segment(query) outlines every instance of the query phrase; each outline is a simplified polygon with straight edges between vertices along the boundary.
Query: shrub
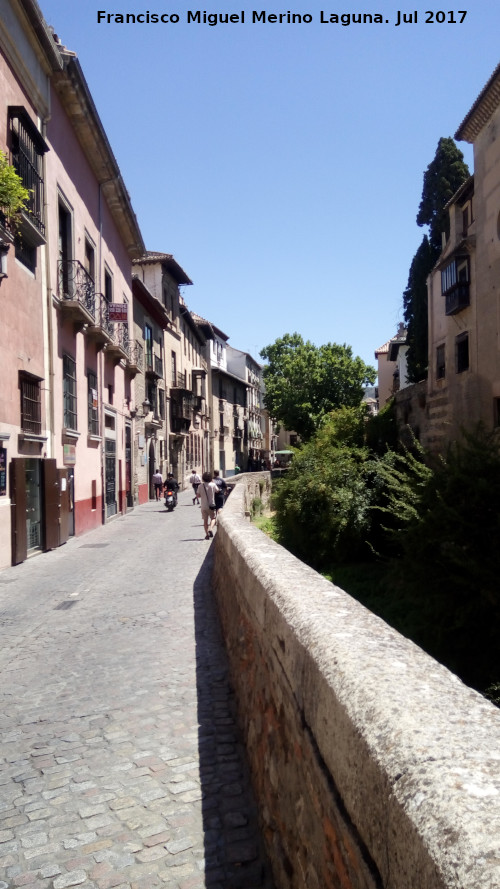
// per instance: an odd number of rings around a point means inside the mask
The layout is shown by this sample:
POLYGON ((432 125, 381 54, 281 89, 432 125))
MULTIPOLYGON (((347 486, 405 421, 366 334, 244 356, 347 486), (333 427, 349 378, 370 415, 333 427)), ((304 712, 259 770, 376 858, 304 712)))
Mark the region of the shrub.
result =
POLYGON ((473 434, 466 434, 439 463, 424 487, 416 513, 400 533, 401 559, 394 567, 395 590, 403 586, 416 611, 415 640, 470 684, 483 690, 500 679, 500 547, 500 452, 498 442, 479 427, 473 434))
POLYGON ((276 510, 276 525, 282 543, 304 561, 316 568, 327 566, 333 562, 356 557, 367 549, 366 539, 370 521, 371 492, 365 484, 364 467, 370 456, 369 451, 362 446, 363 436, 364 411, 356 409, 342 409, 328 416, 315 438, 298 451, 286 476, 275 489, 273 505, 276 510))
POLYGON ((9 222, 14 222, 20 211, 26 208, 30 193, 28 189, 24 188, 22 180, 8 161, 4 153, 0 149, 0 211, 9 222))

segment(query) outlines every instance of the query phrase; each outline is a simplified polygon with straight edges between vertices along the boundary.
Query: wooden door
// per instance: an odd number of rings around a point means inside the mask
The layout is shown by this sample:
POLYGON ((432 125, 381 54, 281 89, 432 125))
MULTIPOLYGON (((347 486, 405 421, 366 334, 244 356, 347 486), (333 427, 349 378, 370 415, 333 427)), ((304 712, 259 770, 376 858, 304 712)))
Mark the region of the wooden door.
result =
POLYGON ((67 542, 70 532, 70 490, 68 474, 68 469, 57 469, 60 495, 59 526, 59 545, 67 542))
POLYGON ((58 472, 55 459, 46 459, 41 461, 42 465, 43 503, 43 517, 45 550, 55 549, 59 546, 60 528, 60 493, 58 472))
POLYGON ((26 469, 25 458, 13 458, 9 465, 11 508, 11 528, 12 560, 13 566, 22 562, 27 558, 27 537, 26 514, 27 503, 26 492, 26 469))

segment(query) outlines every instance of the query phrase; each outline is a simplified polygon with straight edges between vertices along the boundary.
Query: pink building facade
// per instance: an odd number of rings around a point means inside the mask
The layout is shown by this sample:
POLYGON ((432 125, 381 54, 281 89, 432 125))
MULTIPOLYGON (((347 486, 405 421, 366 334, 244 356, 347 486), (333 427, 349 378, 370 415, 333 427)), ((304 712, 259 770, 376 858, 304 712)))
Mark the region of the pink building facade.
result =
POLYGON ((70 536, 93 528, 133 506, 133 419, 129 409, 134 399, 134 376, 131 261, 144 253, 144 245, 123 181, 76 57, 55 40, 34 0, 5 0, 0 30, 0 147, 30 192, 28 205, 17 221, 0 215, 0 282, 4 327, 1 348, 3 372, 0 381, 0 567, 22 561, 28 556, 60 545, 70 536))

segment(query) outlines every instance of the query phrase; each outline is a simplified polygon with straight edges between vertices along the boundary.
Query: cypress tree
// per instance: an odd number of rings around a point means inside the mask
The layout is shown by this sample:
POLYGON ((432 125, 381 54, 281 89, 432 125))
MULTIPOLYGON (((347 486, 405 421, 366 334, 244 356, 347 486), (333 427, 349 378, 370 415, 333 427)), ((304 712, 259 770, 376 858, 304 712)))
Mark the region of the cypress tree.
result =
POLYGON ((435 156, 424 174, 422 196, 416 221, 419 226, 428 226, 428 237, 426 234, 411 263, 407 287, 403 295, 404 316, 407 329, 408 357, 408 380, 414 383, 427 377, 428 355, 427 278, 441 253, 442 245, 442 231, 449 237, 449 217, 445 206, 469 175, 469 171, 463 155, 452 138, 444 137, 439 140, 435 156))

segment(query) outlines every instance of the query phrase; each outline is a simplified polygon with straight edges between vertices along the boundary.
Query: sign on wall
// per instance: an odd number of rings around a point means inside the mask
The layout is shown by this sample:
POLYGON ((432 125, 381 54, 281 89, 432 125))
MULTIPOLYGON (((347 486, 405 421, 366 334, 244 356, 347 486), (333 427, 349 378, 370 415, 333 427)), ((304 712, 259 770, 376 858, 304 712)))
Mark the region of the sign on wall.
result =
POLYGON ((128 305, 125 303, 109 303, 109 321, 114 322, 127 322, 128 318, 128 305))
POLYGON ((76 464, 76 446, 72 444, 63 444, 63 464, 67 466, 72 466, 76 464))

